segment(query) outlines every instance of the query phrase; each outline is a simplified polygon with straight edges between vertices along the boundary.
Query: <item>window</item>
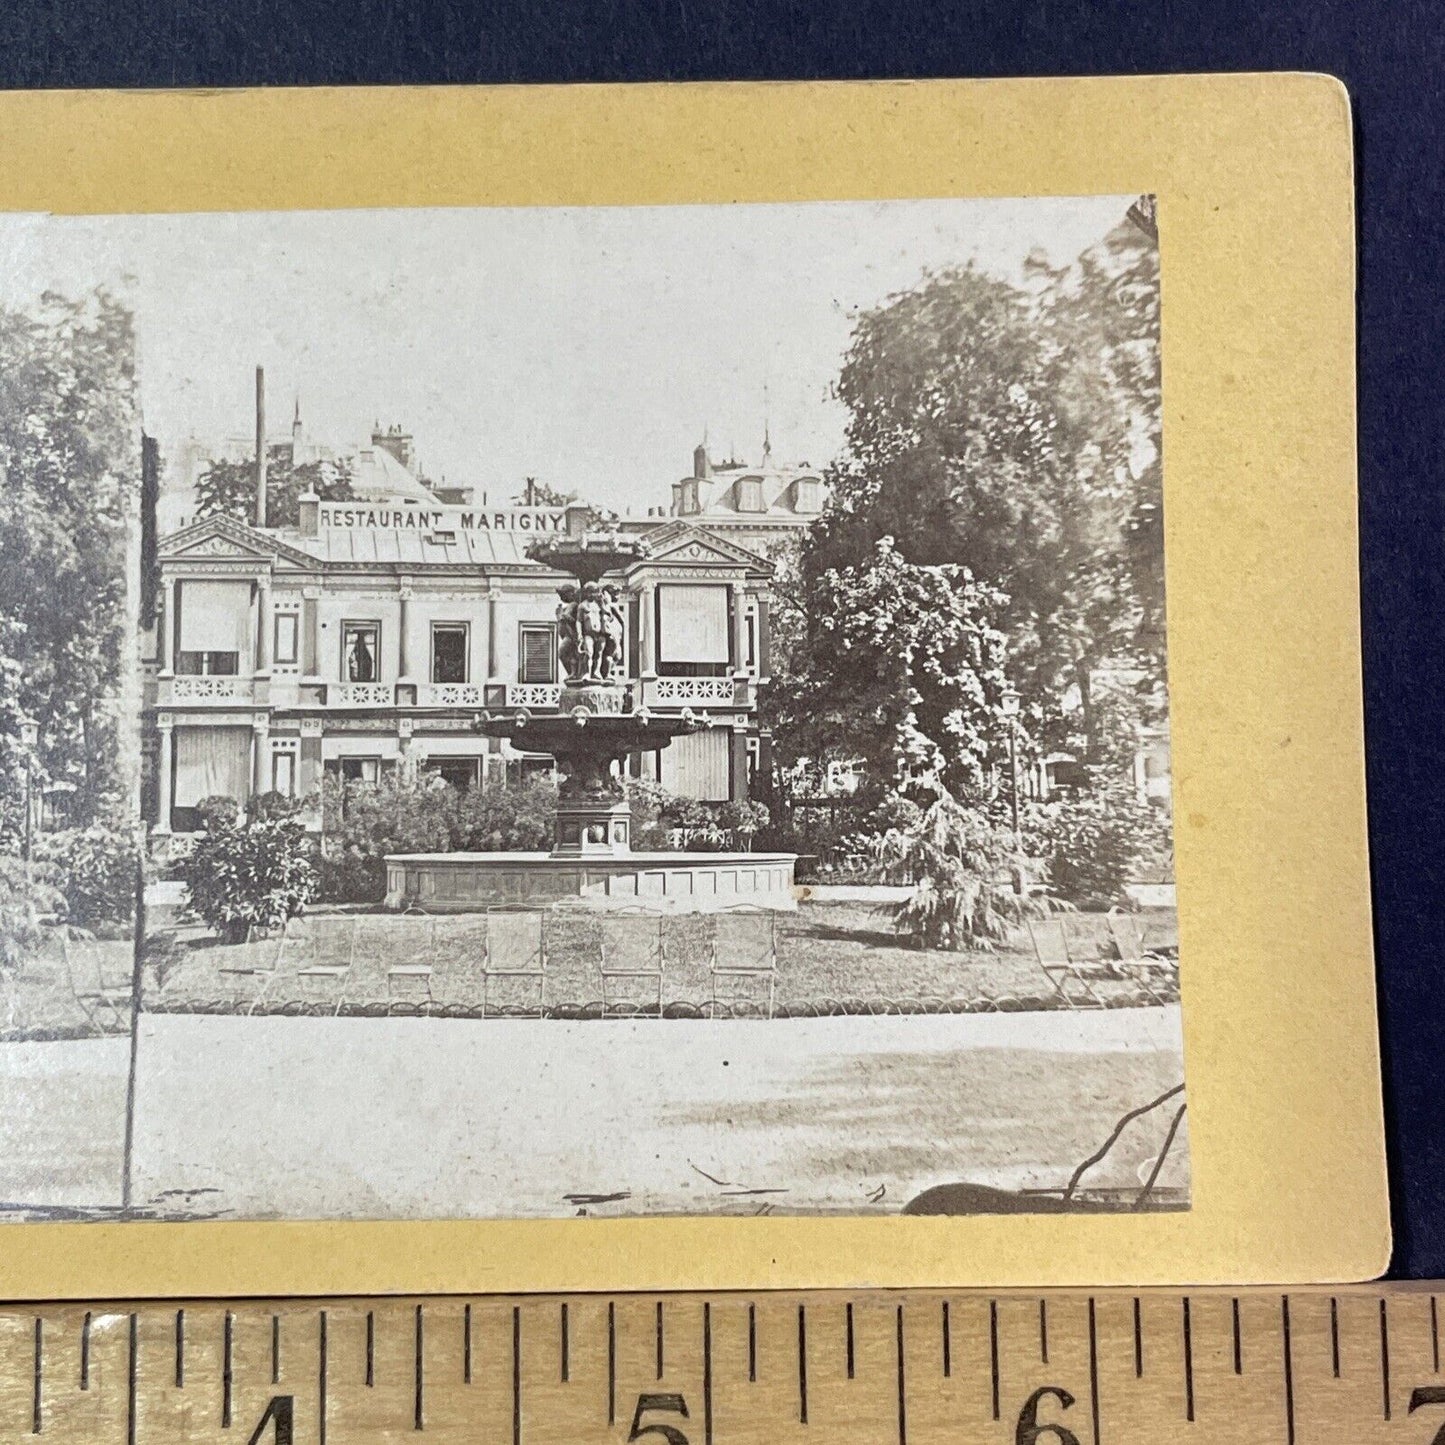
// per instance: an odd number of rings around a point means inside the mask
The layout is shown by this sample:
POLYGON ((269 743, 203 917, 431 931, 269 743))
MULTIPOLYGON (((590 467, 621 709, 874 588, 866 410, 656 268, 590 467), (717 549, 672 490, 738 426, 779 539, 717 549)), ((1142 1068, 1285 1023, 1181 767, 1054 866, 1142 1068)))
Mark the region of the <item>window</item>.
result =
POLYGON ((372 622, 344 622, 342 630, 342 676, 345 681, 362 683, 377 681, 379 676, 379 624, 372 622))
POLYGON ((820 510, 820 486, 817 478, 800 478, 796 484, 794 508, 797 513, 814 513, 820 510))
POLYGON ((743 512, 760 513, 765 511, 763 496, 763 485, 761 477, 745 477, 739 480, 737 491, 737 509, 743 512))
POLYGON ((477 757, 437 757, 426 760, 425 769, 437 775, 459 792, 466 792, 477 784, 481 759, 477 757))
POLYGON ((658 673, 663 676, 725 676, 731 665, 728 588, 724 585, 710 584, 692 585, 660 584, 657 589, 658 673))
POLYGON ((277 613, 274 620, 274 638, 273 659, 276 664, 285 665, 295 665, 298 660, 298 619, 295 613, 277 613))
POLYGON ((288 750, 274 752, 272 762, 272 790, 287 797, 295 797, 296 766, 297 760, 295 753, 288 750))
POLYGON ((464 683, 468 681, 468 642, 469 630, 467 624, 449 624, 433 624, 431 634, 432 657, 431 666, 431 681, 438 683, 464 683))
POLYGON ((176 669, 178 676, 236 676, 239 671, 239 654, 235 652, 204 652, 183 650, 178 655, 176 669))
POLYGON ((758 669, 758 653, 757 649, 758 627, 758 614, 756 604, 750 604, 745 614, 746 634, 746 647, 745 670, 755 674, 758 669))
POLYGON ((684 515, 695 515, 700 511, 698 486, 696 481, 684 481, 681 485, 680 513, 684 515))
POLYGON ((327 773, 339 777, 346 782, 357 782, 376 783, 379 779, 381 761, 379 757, 344 757, 339 759, 328 759, 324 765, 327 773))
POLYGON ((556 664, 555 627, 550 624, 523 624, 521 628, 519 652, 519 681, 523 683, 551 683, 556 681, 556 664))

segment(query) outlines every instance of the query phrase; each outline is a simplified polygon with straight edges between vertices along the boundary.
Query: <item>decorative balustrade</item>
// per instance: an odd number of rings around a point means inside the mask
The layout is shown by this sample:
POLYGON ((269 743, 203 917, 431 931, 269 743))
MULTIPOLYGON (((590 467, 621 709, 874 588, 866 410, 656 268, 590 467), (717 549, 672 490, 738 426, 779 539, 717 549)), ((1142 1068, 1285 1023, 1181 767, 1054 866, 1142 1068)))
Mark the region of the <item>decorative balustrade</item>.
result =
POLYGON ((484 690, 482 684, 468 683, 435 683, 425 685, 420 689, 421 695, 419 701, 423 706, 479 708, 484 704, 484 690))
POLYGON ((557 683, 506 683, 506 707, 525 707, 531 709, 555 709, 559 704, 561 684, 557 683))
POLYGON ((254 692, 254 679, 239 676, 178 675, 161 682, 159 704, 216 702, 231 703, 251 700, 254 692))
POLYGON ((731 707, 738 701, 734 679, 730 677, 662 677, 646 681, 644 689, 644 703, 650 707, 676 708, 687 707, 731 707))
POLYGON ((327 702, 329 706, 352 707, 391 707, 395 702, 394 685, 381 683, 340 683, 327 685, 327 702))

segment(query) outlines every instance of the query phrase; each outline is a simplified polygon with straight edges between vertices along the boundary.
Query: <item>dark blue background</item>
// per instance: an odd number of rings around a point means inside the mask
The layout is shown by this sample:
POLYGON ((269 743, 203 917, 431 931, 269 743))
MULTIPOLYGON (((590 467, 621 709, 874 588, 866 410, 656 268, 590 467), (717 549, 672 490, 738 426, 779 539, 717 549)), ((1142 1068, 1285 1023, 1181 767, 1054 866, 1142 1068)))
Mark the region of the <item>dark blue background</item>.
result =
POLYGON ((1285 69, 1330 72, 1345 80, 1356 107, 1361 229, 1360 351, 1362 560, 1371 826, 1396 1232, 1395 1274, 1445 1277, 1445 975, 1440 946, 1442 809, 1442 632, 1439 481, 1445 430, 1445 236, 1445 23, 1438 0, 1351 5, 1337 0, 1134 0, 894 3, 797 4, 541 0, 515 5, 396 0, 334 0, 328 5, 279 1, 13 0, 0 17, 0 87, 30 87, 927 77, 1285 69))

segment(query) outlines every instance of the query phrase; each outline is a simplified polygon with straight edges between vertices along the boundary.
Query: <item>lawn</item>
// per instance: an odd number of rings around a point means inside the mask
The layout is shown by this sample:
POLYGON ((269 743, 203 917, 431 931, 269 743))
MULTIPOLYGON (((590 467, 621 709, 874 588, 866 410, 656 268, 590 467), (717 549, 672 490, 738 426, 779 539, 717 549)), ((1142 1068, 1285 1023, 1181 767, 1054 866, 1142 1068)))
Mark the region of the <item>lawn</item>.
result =
MULTIPOLYGON (((889 910, 863 903, 805 901, 796 912, 749 918, 696 914, 632 921, 630 939, 605 943, 612 962, 654 974, 661 953, 663 1009, 682 1018, 712 1011, 715 982, 720 1012, 754 1013, 766 1008, 766 976, 714 978, 712 964, 776 960, 772 1007, 779 1014, 959 1011, 965 1009, 1040 1009, 1064 1006, 1027 939, 988 952, 917 949, 891 932, 889 910)), ((483 978, 484 960, 525 969, 532 961, 526 927, 503 950, 499 934, 489 947, 489 922, 484 914, 431 917, 316 913, 294 926, 291 937, 225 947, 194 931, 179 933, 162 975, 147 982, 146 1008, 154 1011, 468 1014, 486 1012, 536 1013, 539 982, 535 977, 483 978)), ((546 964, 541 1003, 549 1010, 573 1016, 601 1011, 604 918, 591 911, 534 915, 546 964)), ((624 1012, 629 1006, 657 1008, 658 980, 647 976, 610 980, 607 997, 624 1012)), ((1147 915, 1146 940, 1150 947, 1172 947, 1176 939, 1173 911, 1147 915)), ((1149 1003, 1127 980, 1100 986, 1110 1004, 1149 1003)), ((1103 942, 1107 932, 1103 920, 1080 914, 1070 926, 1103 942)))

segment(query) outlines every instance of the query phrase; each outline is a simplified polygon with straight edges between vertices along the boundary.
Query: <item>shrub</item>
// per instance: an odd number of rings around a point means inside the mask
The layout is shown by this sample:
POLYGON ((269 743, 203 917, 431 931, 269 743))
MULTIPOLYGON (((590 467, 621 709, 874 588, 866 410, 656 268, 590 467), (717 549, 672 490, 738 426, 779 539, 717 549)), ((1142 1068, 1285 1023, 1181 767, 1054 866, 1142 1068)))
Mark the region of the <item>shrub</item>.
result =
POLYGON ((681 832, 683 849, 701 852, 751 848, 756 835, 768 827, 771 813, 765 804, 754 800, 706 801, 676 795, 653 781, 628 780, 628 797, 632 812, 632 846, 641 851, 665 851, 674 848, 673 832, 681 832))
POLYGON ((1168 818, 1141 800, 1127 781, 1104 785, 1058 802, 1044 804, 1029 810, 1030 849, 1045 863, 1053 890, 1062 899, 1080 908, 1105 909, 1126 901, 1125 885, 1138 877, 1147 860, 1170 852, 1168 818))
POLYGON ((434 773, 397 770, 372 783, 329 781, 323 791, 324 841, 321 860, 322 897, 336 901, 375 902, 385 896, 385 855, 397 853, 475 851, 538 851, 550 846, 557 788, 550 778, 538 777, 505 786, 485 786, 460 793, 434 773))
POLYGON ((64 896, 68 922, 90 930, 128 929, 133 926, 139 857, 136 837, 130 830, 96 824, 91 827, 46 834, 35 840, 35 857, 53 866, 56 885, 64 896))
POLYGON ((1018 862, 1011 833, 997 825, 983 810, 966 808, 945 791, 929 807, 904 814, 901 826, 891 827, 877 839, 877 855, 894 881, 912 883, 914 892, 896 908, 894 928, 920 946, 986 949, 1008 938, 1027 917, 1043 915, 1048 909, 1047 901, 1015 887, 1012 873, 1018 862))
POLYGON ((39 948, 45 937, 45 920, 63 909, 65 901, 55 882, 56 870, 45 864, 27 864, 18 857, 0 854, 0 970, 14 971, 39 948))
POLYGON ((251 928, 274 929, 302 911, 315 895, 318 879, 313 857, 314 848, 304 829, 294 822, 266 819, 215 828, 200 838, 182 867, 192 909, 226 941, 241 941, 251 928))

